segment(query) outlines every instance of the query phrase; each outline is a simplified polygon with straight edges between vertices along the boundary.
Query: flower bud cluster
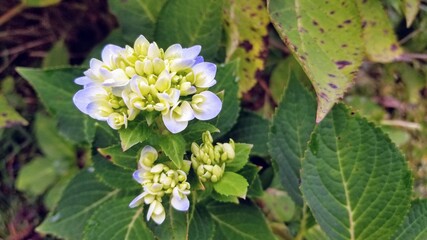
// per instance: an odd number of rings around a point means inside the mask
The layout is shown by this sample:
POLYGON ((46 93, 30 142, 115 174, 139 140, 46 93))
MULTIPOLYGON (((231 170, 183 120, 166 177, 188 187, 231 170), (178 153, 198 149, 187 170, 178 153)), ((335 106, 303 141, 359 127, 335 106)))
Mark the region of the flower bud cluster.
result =
POLYGON ((224 173, 226 164, 231 161, 235 158, 235 146, 234 141, 230 139, 229 143, 217 143, 213 147, 213 140, 211 135, 209 131, 203 133, 202 138, 203 142, 200 146, 193 142, 191 146, 191 151, 192 153, 191 158, 192 166, 202 182, 210 181, 214 183, 219 181, 222 177, 224 173))
POLYGON ((97 59, 91 59, 89 69, 84 72, 85 76, 77 78, 75 82, 84 87, 74 95, 73 101, 79 110, 97 120, 106 121, 114 129, 119 129, 123 126, 127 127, 127 122, 133 120, 141 112, 159 112, 167 129, 173 133, 177 133, 185 129, 189 121, 195 118, 202 120, 208 120, 217 116, 222 107, 222 103, 218 96, 207 89, 215 84, 216 64, 204 61, 203 57, 199 56, 201 49, 198 45, 188 48, 182 48, 180 44, 175 44, 164 50, 158 47, 155 42, 150 43, 142 34, 135 42, 133 47, 127 46, 123 48, 113 45, 107 45, 102 52, 102 61, 97 59))
POLYGON ((152 146, 145 146, 141 153, 139 161, 139 169, 134 172, 133 176, 135 180, 141 184, 143 188, 143 192, 134 199, 129 205, 131 207, 135 207, 139 205, 143 202, 148 205, 150 205, 147 214, 147 222, 151 217, 157 224, 161 224, 165 219, 165 210, 162 204, 162 198, 166 195, 171 195, 171 204, 176 210, 183 211, 187 211, 190 203, 187 197, 190 193, 190 185, 187 181, 187 174, 181 170, 175 170, 162 163, 154 164, 158 157, 157 151, 152 146))

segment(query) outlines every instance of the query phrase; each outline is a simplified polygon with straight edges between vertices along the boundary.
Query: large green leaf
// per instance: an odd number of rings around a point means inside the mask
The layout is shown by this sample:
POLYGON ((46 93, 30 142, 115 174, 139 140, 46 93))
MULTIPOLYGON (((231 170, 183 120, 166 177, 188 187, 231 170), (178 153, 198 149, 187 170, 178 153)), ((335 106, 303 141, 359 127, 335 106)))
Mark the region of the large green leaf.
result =
POLYGON ((122 1, 112 0, 108 0, 109 7, 115 16, 116 16, 123 34, 122 34, 125 39, 131 43, 133 43, 138 36, 142 34, 150 40, 153 40, 155 28, 158 16, 163 6, 168 0, 132 0, 122 1))
POLYGON ((412 184, 411 176, 406 162, 402 155, 393 143, 381 130, 349 110, 342 104, 336 106, 316 128, 311 138, 307 152, 302 164, 301 176, 302 180, 302 191, 315 218, 327 235, 332 239, 389 239, 403 219, 409 207, 412 184))
POLYGON ((113 164, 106 159, 99 155, 95 155, 93 158, 93 165, 96 174, 99 179, 105 184, 113 188, 115 188, 127 190, 142 189, 140 184, 133 180, 132 175, 136 168, 136 164, 134 170, 123 168, 113 164))
POLYGON ((83 75, 84 68, 76 68, 66 67, 68 68, 46 69, 46 70, 27 68, 17 68, 18 73, 26 79, 35 89, 39 97, 47 109, 57 117, 60 133, 71 140, 77 142, 84 142, 88 143, 92 142, 95 132, 95 121, 88 116, 80 112, 74 105, 72 100, 73 96, 81 87, 73 82, 74 79, 82 75, 83 75))
POLYGON ((268 38, 268 31, 269 17, 266 10, 265 1, 261 0, 238 1, 232 0, 226 0, 224 8, 225 16, 225 27, 227 39, 226 56, 227 60, 237 59, 240 58, 240 62, 239 66, 238 75, 240 79, 239 84, 240 92, 246 92, 252 88, 257 82, 260 73, 262 70, 263 72, 268 50, 265 38, 268 38))
POLYGON ((362 1, 356 1, 360 15, 363 32, 363 39, 365 43, 364 46, 366 54, 369 60, 379 62, 390 62, 397 59, 403 52, 398 42, 391 23, 382 5, 382 2, 377 0, 366 0, 362 1))
POLYGON ((202 47, 201 54, 204 58, 209 60, 214 58, 216 56, 222 36, 222 27, 221 23, 222 19, 222 6, 223 0, 206 0, 202 1, 196 0, 175 0, 173 1, 168 1, 159 16, 155 34, 155 39, 160 46, 165 48, 173 44, 178 43, 186 47, 194 45, 201 45, 202 47))
POLYGON ((240 109, 238 97, 238 88, 236 74, 237 67, 237 63, 238 62, 234 61, 223 65, 218 66, 218 70, 216 76, 217 84, 210 88, 210 91, 217 92, 224 91, 224 96, 223 100, 222 109, 219 115, 214 119, 209 121, 221 131, 219 135, 223 135, 229 131, 233 126, 236 122, 239 114, 240 109))
POLYGON ((154 239, 153 235, 146 225, 145 218, 142 207, 136 208, 129 208, 129 204, 133 199, 127 197, 120 199, 113 199, 106 202, 99 207, 89 220, 84 232, 84 239, 93 240, 117 239, 118 240, 145 240, 154 239))
POLYGON ((103 148, 99 148, 97 149, 100 154, 111 161, 113 163, 123 168, 130 169, 136 169, 137 167, 137 161, 139 158, 138 149, 136 148, 132 148, 124 153, 119 145, 114 145, 109 147, 103 148))
POLYGON ((278 173, 278 176, 282 185, 292 198, 300 207, 303 203, 299 187, 301 162, 307 147, 310 136, 315 126, 316 104, 315 97, 296 79, 295 74, 291 74, 287 88, 277 109, 272 122, 269 139, 269 147, 270 153, 275 163, 274 167, 278 173))
POLYGON ((319 123, 338 100, 342 98, 346 90, 352 83, 354 76, 362 62, 363 56, 363 52, 362 29, 358 10, 355 1, 301 0, 270 0, 268 9, 273 23, 283 40, 288 46, 302 66, 305 71, 312 82, 317 94, 318 103, 317 118, 316 118, 319 123))
POLYGON ((255 206, 251 204, 243 204, 238 205, 234 204, 223 204, 215 203, 207 206, 209 212, 223 234, 224 239, 234 240, 235 239, 244 240, 248 239, 257 240, 261 239, 266 240, 275 239, 261 211, 255 206))
POLYGON ((35 196, 41 195, 47 188, 53 184, 57 177, 57 174, 54 168, 53 164, 53 160, 45 158, 40 157, 36 157, 27 164, 22 167, 19 172, 18 176, 16 180, 16 187, 18 190, 26 192, 28 194, 35 196))
POLYGON ((215 226, 213 221, 209 213, 203 205, 199 204, 198 203, 195 208, 193 215, 190 222, 188 234, 188 238, 189 240, 193 240, 212 239, 213 236, 215 231, 215 226))
MULTIPOLYGON (((190 213, 188 211, 186 212, 178 211, 172 207, 172 205, 167 201, 163 201, 163 205, 165 209, 166 214, 166 218, 164 222, 160 225, 157 224, 152 221, 149 222, 150 229, 152 229, 157 239, 165 240, 174 239, 178 240, 183 239, 187 239, 188 233, 189 221, 188 223, 190 213)), ((194 208, 190 204, 190 210, 194 208)))
POLYGON ((119 190, 108 187, 101 183, 95 176, 93 171, 83 170, 73 178, 65 190, 61 199, 56 209, 52 212, 49 215, 36 230, 39 232, 47 234, 51 234, 58 237, 69 239, 82 239, 83 235, 83 230, 87 220, 91 217, 95 210, 108 200, 114 198, 119 192, 119 190))
POLYGON ((248 162, 252 146, 251 144, 239 143, 235 143, 235 158, 226 164, 226 171, 230 171, 235 172, 239 170, 244 167, 244 165, 248 162))
POLYGON ((420 240, 427 239, 427 198, 422 200, 417 200, 412 202, 412 206, 403 223, 398 229, 392 239, 399 240, 420 240))
POLYGON ((233 128, 228 134, 234 141, 239 142, 243 142, 248 143, 253 145, 252 149, 251 154, 261 156, 268 156, 268 150, 267 145, 268 139, 269 121, 256 114, 252 112, 247 111, 243 111, 240 115, 235 126, 233 128))
POLYGON ((5 128, 11 127, 15 125, 28 125, 28 122, 21 116, 17 113, 13 107, 11 107, 5 97, 1 94, 0 95, 0 128, 5 128))

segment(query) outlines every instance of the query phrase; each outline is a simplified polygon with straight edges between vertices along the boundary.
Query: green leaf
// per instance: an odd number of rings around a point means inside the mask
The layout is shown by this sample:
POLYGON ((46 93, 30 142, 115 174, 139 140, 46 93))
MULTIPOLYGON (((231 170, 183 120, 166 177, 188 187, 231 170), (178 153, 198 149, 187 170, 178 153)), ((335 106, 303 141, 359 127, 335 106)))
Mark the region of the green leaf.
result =
POLYGON ((371 123, 350 111, 341 104, 336 106, 316 128, 312 135, 301 170, 302 185, 301 189, 314 216, 321 227, 331 239, 389 239, 403 219, 409 207, 412 182, 411 175, 406 162, 402 155, 388 137, 371 123))
POLYGON ((63 176, 60 177, 44 196, 43 202, 47 209, 51 210, 50 211, 54 209, 61 198, 62 194, 70 181, 76 175, 77 171, 77 169, 72 169, 67 175, 63 176))
MULTIPOLYGON (((162 202, 166 212, 166 218, 164 222, 160 225, 157 224, 152 221, 149 222, 149 227, 154 233, 157 239, 177 239, 175 240, 183 239, 187 239, 188 233, 187 231, 189 223, 188 221, 190 212, 184 212, 178 211, 172 207, 168 201, 162 202)), ((191 204, 194 203, 190 203, 190 209, 192 209, 191 204)))
POLYGON ((292 75, 292 73, 296 75, 296 79, 299 79, 300 81, 304 80, 304 82, 309 82, 309 80, 301 67, 294 57, 292 55, 279 62, 275 69, 273 71, 270 78, 270 89, 272 97, 276 103, 279 103, 284 93, 292 75))
POLYGON ((12 127, 16 125, 24 125, 24 126, 28 125, 28 124, 27 120, 26 120, 16 112, 14 108, 10 106, 5 97, 1 94, 0 95, 0 128, 8 128, 12 127))
POLYGON ((148 40, 153 40, 156 23, 160 12, 163 6, 168 0, 132 0, 122 1, 112 0, 108 0, 108 4, 112 13, 116 16, 122 31, 122 35, 128 42, 133 43, 140 34, 143 34, 148 40))
POLYGON ((356 1, 361 20, 363 31, 363 39, 365 43, 364 46, 366 54, 369 60, 377 62, 392 62, 402 55, 403 51, 398 42, 392 25, 382 5, 382 1, 372 0, 365 1, 356 1))
POLYGON ((237 196, 225 195, 221 194, 217 192, 213 191, 210 195, 215 201, 223 203, 231 203, 238 204, 239 202, 239 200, 237 196))
POLYGON ((253 164, 246 164, 243 168, 239 170, 238 174, 243 176, 248 182, 249 186, 247 195, 252 198, 258 197, 262 196, 264 191, 263 190, 261 181, 259 177, 258 173, 260 169, 259 167, 253 164))
POLYGON ((182 133, 182 135, 187 143, 187 150, 191 146, 192 142, 198 142, 201 140, 203 132, 209 131, 213 134, 214 133, 219 132, 219 129, 209 123, 200 121, 192 121, 189 125, 182 133))
POLYGON ((104 158, 99 155, 95 155, 93 158, 93 165, 96 174, 99 179, 105 184, 110 187, 115 188, 127 190, 142 189, 141 185, 134 181, 132 177, 133 172, 136 170, 136 164, 134 170, 124 168, 118 166, 113 164, 104 158))
POLYGON ((223 234, 224 239, 230 240, 235 239, 244 240, 248 239, 255 240, 263 239, 264 240, 271 240, 275 239, 261 211, 255 205, 243 203, 239 205, 233 204, 221 204, 217 203, 206 206, 209 212, 223 234))
POLYGON ((354 76, 362 62, 363 56, 363 47, 361 23, 357 7, 355 1, 331 1, 291 0, 287 1, 277 0, 270 0, 268 7, 273 24, 283 40, 288 46, 295 56, 312 82, 317 94, 318 104, 317 116, 316 121, 320 122, 337 101, 342 98, 347 88, 351 86, 354 76))
POLYGON ((202 45, 201 55, 206 59, 210 60, 214 58, 218 50, 222 36, 222 0, 206 0, 202 1, 194 0, 175 0, 173 1, 168 1, 165 5, 159 16, 155 34, 155 39, 160 46, 166 48, 171 45, 177 43, 181 44, 184 47, 189 47, 195 45, 202 45))
POLYGON ((55 120, 45 115, 38 113, 35 120, 34 127, 34 133, 39 147, 44 155, 54 160, 63 162, 61 165, 69 167, 72 161, 76 159, 75 148, 61 136, 58 133, 57 129, 52 127, 57 125, 55 120))
POLYGON ((102 148, 110 146, 116 144, 120 141, 119 136, 119 134, 117 130, 111 128, 107 123, 103 122, 96 122, 95 124, 96 128, 95 137, 92 146, 96 148, 102 148))
POLYGON ((129 240, 143 240, 154 239, 153 235, 146 225, 145 218, 142 207, 136 208, 129 208, 129 204, 132 200, 132 198, 123 198, 119 199, 112 199, 102 204, 90 218, 84 232, 84 239, 96 240, 97 239, 102 240, 106 239, 129 240))
POLYGON ((46 108, 57 117, 58 121, 59 132, 69 139, 75 142, 82 142, 91 143, 95 133, 95 121, 88 116, 80 112, 74 105, 72 101, 73 96, 81 87, 73 82, 74 79, 82 75, 83 75, 84 68, 75 68, 67 67, 69 68, 47 69, 44 70, 28 68, 17 68, 18 73, 26 79, 34 88, 46 108))
POLYGON ((167 135, 163 135, 159 137, 159 142, 158 142, 162 150, 163 150, 167 157, 169 157, 171 161, 175 164, 175 165, 179 170, 183 165, 183 158, 184 156, 186 143, 182 135, 176 134, 169 134, 167 135))
POLYGON ((297 205, 302 206, 303 202, 299 188, 301 163, 311 134, 315 126, 316 105, 316 101, 312 93, 303 87, 300 82, 296 79, 295 74, 292 74, 285 92, 273 118, 269 138, 269 150, 273 160, 275 169, 283 187, 290 195, 297 205))
POLYGON ((103 148, 99 148, 98 151, 101 155, 108 159, 113 163, 123 168, 130 169, 136 169, 137 167, 137 161, 139 158, 139 149, 135 148, 131 148, 131 149, 125 152, 124 153, 119 145, 114 145, 109 147, 103 148))
POLYGON ((119 130, 119 133, 121 144, 123 151, 127 150, 138 143, 145 141, 149 136, 149 128, 145 121, 138 121, 140 122, 133 121, 135 122, 130 122, 127 128, 123 128, 119 130))
POLYGON ((406 25, 408 29, 412 24, 416 17, 420 9, 420 0, 403 0, 402 3, 402 5, 404 12, 406 20, 406 25))
POLYGON ((242 111, 239 117, 235 126, 227 135, 231 137, 234 141, 239 142, 243 142, 248 143, 253 145, 252 149, 251 154, 260 156, 264 157, 269 155, 267 145, 268 139, 269 121, 256 114, 252 112, 246 111, 242 111))
POLYGON ((95 176, 92 168, 92 172, 88 170, 83 170, 73 178, 65 190, 61 199, 55 211, 51 212, 41 225, 36 228, 37 231, 44 234, 51 234, 58 237, 74 240, 82 239, 83 231, 85 225, 87 221, 93 214, 98 207, 108 200, 114 198, 119 193, 119 189, 112 189, 99 182, 95 176))
POLYGON ((242 176, 236 173, 232 172, 228 172, 226 171, 220 180, 216 183, 213 186, 216 192, 223 195, 230 196, 237 196, 241 198, 246 198, 247 189, 249 184, 248 183, 246 179, 242 176))
POLYGON ((61 2, 61 0, 21 0, 22 4, 26 7, 46 7, 51 6, 57 4, 61 2))
POLYGON ((427 199, 420 199, 412 202, 412 205, 409 212, 406 216, 403 222, 398 229, 392 239, 395 240, 404 240, 411 239, 418 240, 427 239, 427 199))
POLYGON ((241 93, 249 91, 256 83, 259 77, 259 72, 263 72, 268 50, 265 41, 268 36, 269 17, 263 0, 236 1, 230 0, 226 0, 224 8, 225 16, 225 28, 227 40, 226 52, 226 60, 241 59, 238 70, 239 82, 239 88, 241 93))
POLYGON ((322 230, 319 225, 316 224, 316 225, 312 227, 307 230, 304 236, 307 240, 329 240, 329 239, 325 233, 322 230))
POLYGON ((203 205, 199 204, 196 207, 190 222, 188 234, 188 238, 189 240, 193 240, 212 239, 213 236, 215 231, 215 226, 213 221, 209 213, 203 205))
POLYGON ((52 185, 57 178, 57 174, 53 166, 53 161, 49 159, 40 157, 36 157, 27 164, 22 167, 19 172, 16 182, 16 188, 21 191, 23 191, 31 195, 36 196, 40 195, 45 192, 48 187, 52 185))
POLYGON ((248 162, 250 153, 253 145, 249 144, 239 143, 235 143, 235 158, 231 161, 226 164, 226 171, 230 171, 235 172, 241 169, 248 162))
POLYGON ((240 109, 238 97, 238 86, 236 81, 236 77, 237 61, 233 61, 226 64, 218 66, 217 74, 216 76, 217 84, 210 88, 210 91, 217 92, 224 91, 224 96, 223 100, 222 109, 219 115, 214 119, 209 122, 217 127, 220 131, 220 136, 226 134, 233 126, 236 122, 239 114, 240 109))
POLYGON ((264 193, 261 199, 264 206, 267 210, 273 219, 278 222, 287 222, 291 220, 294 216, 296 212, 296 208, 295 204, 288 194, 285 192, 277 189, 269 188, 264 193))
POLYGON ((42 64, 43 68, 54 67, 64 66, 68 65, 69 57, 68 49, 67 48, 64 42, 64 40, 58 40, 49 51, 47 55, 44 58, 42 64))

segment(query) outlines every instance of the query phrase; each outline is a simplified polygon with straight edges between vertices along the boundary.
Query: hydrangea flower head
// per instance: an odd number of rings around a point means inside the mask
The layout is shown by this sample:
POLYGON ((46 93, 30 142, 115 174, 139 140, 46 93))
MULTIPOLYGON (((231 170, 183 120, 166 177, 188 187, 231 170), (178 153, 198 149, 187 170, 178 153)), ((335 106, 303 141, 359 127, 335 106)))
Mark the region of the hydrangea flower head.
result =
POLYGON ((84 86, 73 97, 74 103, 79 110, 95 119, 106 122, 114 129, 126 128, 129 121, 133 121, 138 114, 146 112, 157 112, 168 130, 173 133, 181 132, 187 127, 188 122, 196 118, 200 120, 208 120, 217 116, 221 110, 222 103, 219 97, 207 89, 216 84, 216 64, 204 61, 203 57, 199 56, 201 49, 198 45, 187 48, 183 48, 180 44, 172 45, 164 51, 155 42, 151 43, 142 35, 136 39, 133 46, 120 47, 110 44, 103 48, 100 60, 91 58, 89 69, 84 72, 84 76, 75 79, 75 83, 84 86))

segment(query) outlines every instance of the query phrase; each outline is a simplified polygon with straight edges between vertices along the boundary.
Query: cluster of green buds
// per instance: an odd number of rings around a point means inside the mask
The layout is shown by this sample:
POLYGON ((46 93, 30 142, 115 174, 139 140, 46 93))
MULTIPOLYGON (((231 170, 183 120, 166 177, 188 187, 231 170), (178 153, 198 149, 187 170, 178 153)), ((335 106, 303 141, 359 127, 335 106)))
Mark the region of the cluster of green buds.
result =
POLYGON ((162 198, 166 195, 171 195, 171 204, 176 210, 183 211, 187 211, 189 208, 189 201, 187 197, 190 193, 190 185, 187 181, 187 173, 180 169, 172 169, 165 164, 161 163, 154 164, 158 157, 157 150, 150 146, 145 146, 141 152, 140 158, 138 163, 139 169, 134 172, 133 177, 136 181, 142 185, 143 192, 134 199, 129 205, 131 208, 139 206, 143 202, 150 206, 147 213, 147 220, 153 219, 157 224, 161 224, 165 219, 165 210, 162 204, 162 198))
POLYGON ((209 131, 206 131, 202 136, 203 143, 200 146, 193 142, 191 146, 191 151, 192 153, 191 158, 192 166, 201 181, 204 182, 210 181, 214 183, 219 181, 222 177, 224 173, 226 164, 231 161, 235 158, 235 145, 232 139, 229 140, 229 143, 216 143, 215 147, 213 144, 213 139, 209 131))

